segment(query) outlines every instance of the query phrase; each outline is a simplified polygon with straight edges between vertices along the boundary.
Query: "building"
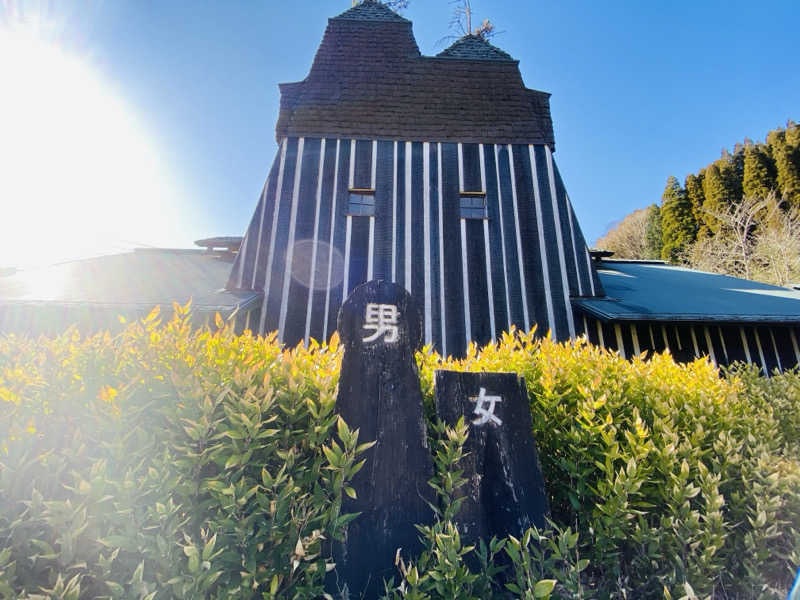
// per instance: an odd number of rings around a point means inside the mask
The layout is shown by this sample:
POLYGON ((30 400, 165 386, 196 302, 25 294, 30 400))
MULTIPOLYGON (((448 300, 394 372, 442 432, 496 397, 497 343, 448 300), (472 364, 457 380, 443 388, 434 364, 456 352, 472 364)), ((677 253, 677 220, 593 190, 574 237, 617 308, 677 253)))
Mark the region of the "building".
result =
POLYGON ((330 21, 308 76, 301 82, 281 85, 281 108, 277 126, 279 149, 234 268, 228 287, 264 291, 264 302, 258 320, 259 332, 278 330, 280 339, 291 345, 310 338, 325 339, 334 331, 338 307, 357 284, 373 279, 388 279, 405 285, 424 312, 425 341, 446 354, 463 354, 469 342, 488 343, 513 325, 526 330, 535 325, 563 340, 579 334, 570 299, 601 296, 603 291, 553 157, 554 140, 547 93, 525 88, 516 60, 479 37, 466 36, 436 57, 421 56, 409 22, 375 0, 366 0, 330 21))
POLYGON ((585 334, 594 343, 620 351, 624 356, 668 348, 679 361, 706 355, 721 366, 739 359, 757 363, 766 371, 791 367, 799 362, 800 295, 796 291, 664 265, 592 258, 554 159, 555 143, 547 93, 525 88, 516 60, 478 36, 466 36, 436 56, 421 56, 409 22, 375 0, 366 0, 330 20, 309 73, 303 81, 281 85, 281 107, 276 130, 279 148, 232 272, 228 289, 263 292, 262 305, 249 321, 259 333, 276 330, 287 345, 331 336, 339 307, 356 285, 375 278, 403 283, 423 309, 425 341, 444 354, 463 355, 469 342, 488 343, 513 326, 527 330, 534 326, 562 340, 585 334))
POLYGON ((619 351, 623 356, 630 357, 645 351, 663 352, 667 347, 676 360, 684 362, 706 355, 716 365, 728 365, 737 361, 756 364, 767 374, 796 366, 800 360, 800 328, 800 295, 797 291, 733 277, 696 271, 655 261, 599 260, 595 265, 606 294, 603 298, 573 298, 576 314, 592 343, 619 351))
POLYGON ((76 325, 82 333, 106 330, 117 331, 123 326, 120 317, 129 322, 146 316, 159 305, 163 319, 171 316, 173 302, 184 304, 191 300, 193 321, 198 325, 213 324, 217 313, 241 330, 248 326, 247 318, 252 306, 260 306, 260 294, 250 291, 229 291, 224 289, 238 246, 238 240, 226 238, 198 241, 205 249, 138 249, 131 252, 70 261, 46 267, 26 269, 0 276, 0 333, 59 334, 69 325, 76 325))
POLYGON ((704 356, 722 366, 737 361, 755 363, 767 373, 796 366, 800 361, 800 292, 653 262, 611 260, 588 249, 554 158, 555 143, 547 93, 525 88, 516 60, 480 37, 467 35, 436 56, 421 55, 409 22, 376 0, 365 0, 330 21, 306 79, 281 85, 281 106, 276 131, 279 148, 243 241, 225 238, 200 241, 207 251, 147 250, 55 266, 43 271, 0 275, 0 331, 53 331, 75 321, 87 330, 118 326, 116 315, 143 316, 154 306, 192 299, 198 323, 208 322, 215 312, 256 333, 276 331, 287 346, 332 336, 340 305, 356 285, 374 278, 403 284, 418 301, 424 316, 424 340, 444 355, 463 355, 469 343, 488 344, 513 326, 566 340, 585 334, 591 342, 629 356, 668 349, 681 362, 704 356))

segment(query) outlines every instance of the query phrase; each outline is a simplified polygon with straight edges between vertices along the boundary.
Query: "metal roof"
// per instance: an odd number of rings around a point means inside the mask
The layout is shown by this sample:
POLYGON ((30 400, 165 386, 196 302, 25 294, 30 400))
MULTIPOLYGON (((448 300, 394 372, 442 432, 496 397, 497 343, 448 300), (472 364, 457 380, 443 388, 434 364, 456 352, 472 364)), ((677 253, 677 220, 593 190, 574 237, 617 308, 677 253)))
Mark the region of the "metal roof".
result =
POLYGON ((75 322, 84 323, 93 329, 106 327, 117 322, 117 314, 136 319, 158 305, 169 314, 173 302, 184 304, 191 299, 193 312, 206 314, 218 312, 227 317, 238 310, 247 310, 261 295, 252 291, 228 291, 224 289, 235 255, 225 252, 208 252, 200 250, 141 249, 131 252, 72 261, 41 268, 24 269, 0 278, 0 331, 52 331, 75 322))
POLYGON ((656 262, 603 260, 597 263, 598 275, 608 295, 604 298, 572 298, 573 306, 604 321, 732 322, 771 323, 800 323, 800 292, 785 288, 723 275, 703 272, 656 262))

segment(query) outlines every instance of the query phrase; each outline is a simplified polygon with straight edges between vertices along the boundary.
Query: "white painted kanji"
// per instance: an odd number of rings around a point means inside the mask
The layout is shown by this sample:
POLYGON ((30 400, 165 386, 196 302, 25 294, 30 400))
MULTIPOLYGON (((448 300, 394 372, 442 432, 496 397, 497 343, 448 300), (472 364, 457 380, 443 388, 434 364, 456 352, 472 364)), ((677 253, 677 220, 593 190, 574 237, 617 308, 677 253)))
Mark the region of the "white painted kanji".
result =
POLYGON ((390 343, 396 342, 399 338, 398 324, 399 312, 396 305, 386 304, 368 303, 366 307, 365 322, 363 328, 367 330, 374 330, 373 334, 367 337, 362 338, 363 342, 369 343, 377 340, 383 335, 383 342, 390 343))
POLYGON ((490 422, 497 426, 502 425, 502 420, 494 414, 496 404, 502 402, 502 396, 490 396, 486 395, 486 389, 481 386, 478 397, 471 397, 469 401, 477 403, 473 413, 479 416, 471 422, 477 426, 485 425, 490 422))

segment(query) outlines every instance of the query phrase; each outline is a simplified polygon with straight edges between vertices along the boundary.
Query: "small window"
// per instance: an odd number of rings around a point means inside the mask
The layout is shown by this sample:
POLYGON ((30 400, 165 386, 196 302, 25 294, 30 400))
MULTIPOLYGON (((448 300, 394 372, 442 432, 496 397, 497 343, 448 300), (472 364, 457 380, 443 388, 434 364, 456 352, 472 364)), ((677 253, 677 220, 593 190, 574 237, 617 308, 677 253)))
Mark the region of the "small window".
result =
POLYGON ((349 201, 347 214, 353 216, 375 216, 375 198, 373 189, 354 189, 349 189, 349 201))
POLYGON ((460 201, 460 218, 467 219, 487 219, 486 197, 484 192, 461 192, 460 201))

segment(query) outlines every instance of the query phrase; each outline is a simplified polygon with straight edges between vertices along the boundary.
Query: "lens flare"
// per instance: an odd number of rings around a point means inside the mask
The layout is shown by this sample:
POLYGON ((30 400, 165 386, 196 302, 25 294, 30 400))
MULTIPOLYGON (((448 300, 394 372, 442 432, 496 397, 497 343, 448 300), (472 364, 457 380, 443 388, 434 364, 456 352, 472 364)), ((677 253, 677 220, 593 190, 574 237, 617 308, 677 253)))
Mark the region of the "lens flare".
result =
POLYGON ((29 266, 118 251, 138 245, 164 245, 174 238, 180 222, 174 195, 153 143, 134 114, 91 68, 87 59, 71 55, 57 44, 43 39, 35 28, 0 24, 0 79, 3 83, 0 105, 0 267, 29 266))

